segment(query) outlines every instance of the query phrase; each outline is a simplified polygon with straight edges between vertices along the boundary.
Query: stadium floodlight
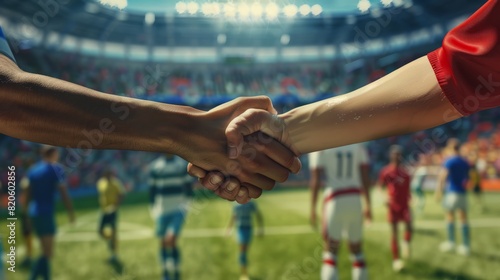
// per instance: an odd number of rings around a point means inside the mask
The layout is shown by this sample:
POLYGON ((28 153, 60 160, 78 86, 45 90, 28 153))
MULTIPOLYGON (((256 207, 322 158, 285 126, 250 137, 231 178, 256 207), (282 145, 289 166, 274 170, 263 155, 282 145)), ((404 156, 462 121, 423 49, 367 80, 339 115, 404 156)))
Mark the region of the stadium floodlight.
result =
POLYGON ((189 14, 195 14, 197 13, 199 8, 199 4, 195 2, 192 1, 187 4, 187 10, 189 14))
POLYGON ((311 12, 313 16, 316 16, 320 15, 323 11, 323 9, 321 5, 317 4, 316 4, 311 7, 311 12))
POLYGON ((302 16, 307 16, 311 11, 311 7, 309 5, 305 4, 304 4, 300 6, 299 11, 302 16))
POLYGON ((395 7, 400 7, 404 5, 404 1, 402 0, 393 0, 393 3, 395 7))
POLYGON ((297 6, 292 4, 288 4, 290 5, 286 5, 283 9, 283 12, 285 16, 289 17, 293 17, 297 14, 298 10, 297 6))
POLYGON ((177 2, 175 7, 177 12, 177 13, 182 14, 187 12, 187 4, 185 2, 181 1, 179 2, 177 2))
POLYGON ((288 45, 290 41, 290 36, 287 34, 283 34, 280 39, 281 44, 284 45, 288 45))
POLYGON ((208 16, 212 14, 212 4, 210 3, 203 3, 201 7, 201 9, 202 13, 206 16, 208 16))
POLYGON ((359 1, 357 6, 359 10, 363 13, 367 12, 370 8, 371 7, 371 3, 367 0, 361 0, 359 1))
POLYGON ((237 10, 235 4, 231 3, 228 3, 224 4, 224 13, 225 17, 230 18, 234 18, 236 15, 237 10))
POLYGON ((215 17, 216 16, 220 14, 220 9, 221 11, 219 3, 212 3, 212 13, 215 17))
POLYGON ((250 11, 253 18, 261 18, 263 13, 263 8, 261 4, 257 2, 254 2, 251 6, 250 11))
POLYGON ((149 12, 145 14, 145 24, 149 26, 153 25, 155 21, 155 14, 151 12, 149 12))
POLYGON ((380 0, 381 4, 385 7, 386 7, 390 6, 393 2, 393 0, 380 0))
POLYGON ((113 7, 115 7, 119 9, 124 9, 128 4, 127 0, 99 0, 99 3, 103 5, 107 5, 113 7))
POLYGON ((267 5, 265 11, 266 9, 266 15, 268 19, 272 20, 277 18, 279 14, 279 7, 276 3, 272 2, 267 5))
POLYGON ((239 16, 241 19, 245 19, 249 17, 250 13, 250 8, 248 4, 244 3, 240 3, 238 6, 238 12, 239 16))

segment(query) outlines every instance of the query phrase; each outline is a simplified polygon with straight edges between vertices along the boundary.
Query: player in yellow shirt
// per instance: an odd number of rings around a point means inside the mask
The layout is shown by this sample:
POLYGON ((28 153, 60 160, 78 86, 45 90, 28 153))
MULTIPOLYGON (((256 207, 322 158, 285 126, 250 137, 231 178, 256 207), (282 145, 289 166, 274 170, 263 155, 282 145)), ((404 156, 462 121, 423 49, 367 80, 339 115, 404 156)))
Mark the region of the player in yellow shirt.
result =
POLYGON ((111 255, 110 262, 118 262, 117 253, 117 216, 118 208, 125 194, 125 190, 120 180, 114 176, 112 170, 106 170, 103 175, 104 176, 97 181, 97 188, 99 195, 99 201, 102 213, 99 225, 99 234, 108 242, 111 255))

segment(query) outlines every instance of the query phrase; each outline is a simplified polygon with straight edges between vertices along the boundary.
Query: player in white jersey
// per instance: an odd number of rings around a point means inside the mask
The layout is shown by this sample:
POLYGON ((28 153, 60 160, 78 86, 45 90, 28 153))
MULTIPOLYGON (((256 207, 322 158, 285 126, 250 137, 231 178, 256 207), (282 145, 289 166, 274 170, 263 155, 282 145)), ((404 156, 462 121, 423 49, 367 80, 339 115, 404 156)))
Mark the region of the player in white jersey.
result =
POLYGON ((181 158, 177 156, 166 154, 153 161, 149 168, 150 173, 149 176, 150 198, 152 214, 156 222, 156 233, 160 241, 160 256, 163 273, 163 280, 180 279, 180 251, 177 245, 177 239, 183 224, 189 201, 188 197, 191 192, 192 179, 187 173, 187 162, 181 158))
POLYGON ((369 190, 368 159, 367 151, 361 143, 312 153, 309 156, 309 165, 311 173, 310 185, 312 193, 311 223, 316 227, 316 210, 317 200, 322 174, 326 175, 326 188, 324 192, 324 200, 322 221, 323 235, 325 242, 325 250, 323 256, 323 264, 321 272, 321 280, 327 280, 339 279, 336 267, 338 250, 344 233, 348 242, 351 254, 352 266, 352 279, 368 279, 367 273, 361 245, 363 218, 361 195, 365 198, 366 205, 365 212, 367 219, 371 219, 369 190))

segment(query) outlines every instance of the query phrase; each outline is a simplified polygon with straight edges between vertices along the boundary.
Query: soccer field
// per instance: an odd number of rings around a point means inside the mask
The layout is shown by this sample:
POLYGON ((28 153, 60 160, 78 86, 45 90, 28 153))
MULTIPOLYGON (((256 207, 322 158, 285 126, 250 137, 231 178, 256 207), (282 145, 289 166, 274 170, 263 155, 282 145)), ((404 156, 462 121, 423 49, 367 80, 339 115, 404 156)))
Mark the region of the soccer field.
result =
MULTIPOLYGON (((389 228, 386 222, 385 211, 378 192, 373 193, 375 218, 373 224, 367 226, 364 235, 364 248, 370 279, 500 279, 500 194, 484 194, 485 211, 479 213, 477 205, 470 198, 472 246, 472 254, 468 257, 439 252, 437 248, 444 239, 444 225, 442 211, 438 204, 429 195, 424 213, 416 217, 413 245, 413 255, 402 272, 394 273, 391 266, 392 262, 389 244, 389 228)), ((96 198, 75 200, 77 223, 68 226, 66 214, 61 209, 58 213, 59 233, 52 267, 53 279, 59 280, 160 279, 160 267, 158 259, 158 242, 154 236, 154 225, 149 215, 146 193, 131 193, 127 198, 119 213, 120 243, 120 257, 123 263, 123 267, 114 267, 106 262, 109 255, 105 243, 98 238, 96 231, 98 215, 96 198)), ((321 246, 320 232, 312 229, 308 222, 310 194, 304 189, 289 191, 275 191, 264 194, 257 202, 264 215, 265 235, 261 238, 256 237, 251 247, 249 257, 251 280, 295 280, 318 279, 321 265, 321 246)), ((234 236, 226 237, 224 233, 231 211, 232 203, 199 195, 198 199, 193 203, 180 240, 183 279, 238 279, 237 245, 234 236)), ((340 279, 350 279, 350 263, 346 249, 343 245, 339 263, 340 279)), ((17 268, 15 273, 7 272, 7 279, 28 279, 29 271, 17 268)), ((17 242, 22 243, 20 232, 18 232, 17 242)), ((462 239, 457 229, 457 240, 462 239)), ((18 254, 22 254, 23 248, 18 248, 18 254)), ((6 228, 3 218, 1 228, 6 228)))

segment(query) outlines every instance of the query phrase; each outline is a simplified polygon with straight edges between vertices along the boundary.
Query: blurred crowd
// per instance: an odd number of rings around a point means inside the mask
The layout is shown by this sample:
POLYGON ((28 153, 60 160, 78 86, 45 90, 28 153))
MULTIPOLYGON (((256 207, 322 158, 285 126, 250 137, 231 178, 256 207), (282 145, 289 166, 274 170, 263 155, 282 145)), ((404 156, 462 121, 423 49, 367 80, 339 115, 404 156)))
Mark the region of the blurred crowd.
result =
MULTIPOLYGON (((286 99, 290 104, 277 106, 285 111, 301 104, 301 101, 320 96, 326 97, 333 96, 355 89, 379 78, 406 63, 413 57, 402 58, 382 67, 378 65, 376 59, 364 61, 362 64, 321 62, 313 63, 233 66, 223 65, 182 65, 150 64, 122 61, 112 61, 77 55, 46 52, 23 51, 18 57, 19 66, 28 71, 47 75, 76 83, 111 94, 157 99, 162 96, 247 96, 263 94, 273 97, 292 96, 297 98, 286 99)), ((388 162, 387 149, 392 143, 403 146, 408 166, 416 166, 420 154, 429 155, 433 164, 437 166, 442 162, 440 150, 449 138, 457 138, 465 142, 464 151, 471 161, 475 162, 482 176, 486 178, 500 178, 500 125, 490 120, 500 120, 500 109, 492 109, 439 127, 412 134, 375 140, 367 143, 372 165, 372 174, 375 178, 382 167, 388 162)), ((146 166, 157 156, 151 153, 124 151, 104 151, 96 150, 83 157, 74 150, 66 148, 62 152, 61 160, 67 171, 67 181, 70 188, 93 188, 102 171, 110 166, 131 189, 144 186, 146 182, 146 166)), ((2 166, 15 165, 21 173, 37 160, 38 145, 0 135, 0 162, 2 166)), ((297 181, 303 181, 308 178, 307 167, 291 179, 297 181)))

